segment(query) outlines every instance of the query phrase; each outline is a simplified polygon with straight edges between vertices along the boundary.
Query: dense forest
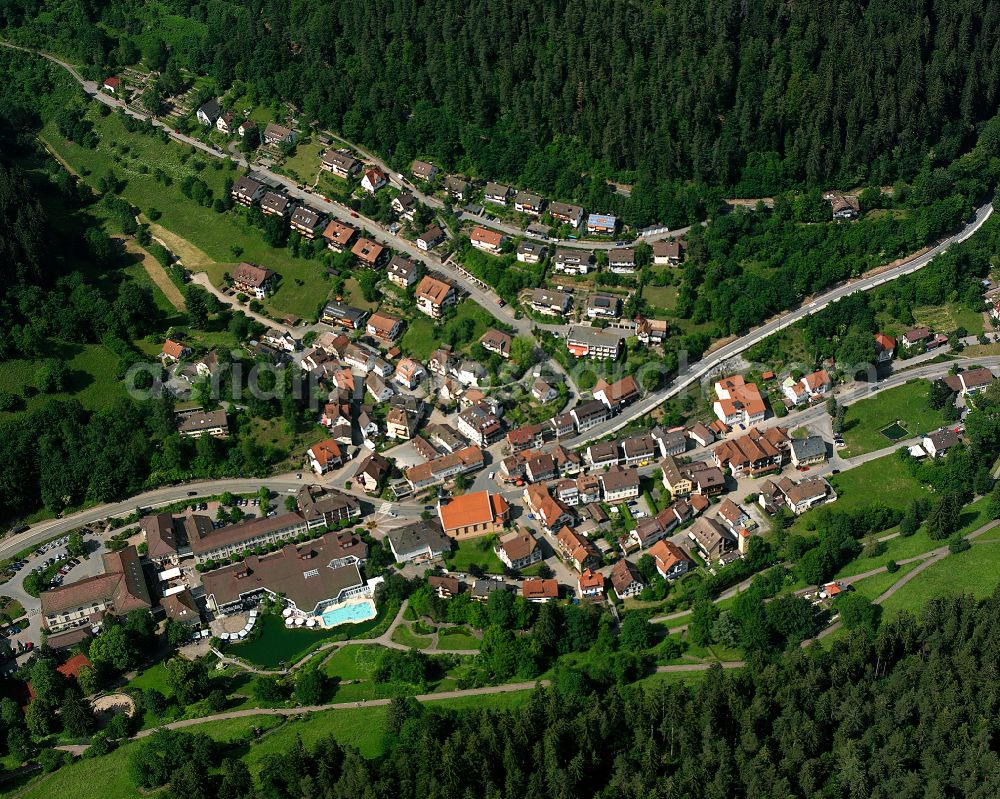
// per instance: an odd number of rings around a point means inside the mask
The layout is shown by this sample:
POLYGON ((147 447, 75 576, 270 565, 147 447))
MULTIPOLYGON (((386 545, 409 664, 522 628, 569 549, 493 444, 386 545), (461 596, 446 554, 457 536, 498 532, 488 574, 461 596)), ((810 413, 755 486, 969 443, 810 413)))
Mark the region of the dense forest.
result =
POLYGON ((406 699, 394 700, 388 712, 388 753, 371 762, 331 739, 264 756, 255 775, 205 735, 159 731, 133 752, 130 773, 144 789, 169 781, 172 799, 347 797, 486 797, 490 799, 567 799, 581 797, 717 799, 811 797, 818 799, 946 799, 986 799, 1000 794, 1000 766, 996 756, 1000 697, 1000 593, 980 604, 967 597, 931 601, 919 622, 904 614, 873 633, 861 630, 831 646, 790 651, 773 663, 727 673, 715 667, 696 688, 686 684, 645 688, 615 687, 600 693, 573 668, 558 669, 551 689, 538 689, 525 707, 511 710, 447 712, 406 699))
POLYGON ((163 4, 66 0, 15 0, 0 10, 0 22, 95 67, 96 73, 139 58, 133 40, 156 31, 156 9, 170 21, 172 61, 215 80, 220 90, 242 79, 265 101, 292 101, 306 120, 316 119, 404 165, 417 155, 472 174, 521 182, 541 191, 621 213, 634 223, 695 217, 711 186, 747 196, 769 195, 793 185, 884 184, 916 175, 928 150, 944 164, 975 143, 976 125, 994 115, 1000 87, 1000 6, 951 0, 879 0, 869 3, 761 2, 582 3, 569 10, 562 3, 476 0, 349 0, 333 3, 281 0, 169 0, 163 4), (605 177, 635 184, 630 198, 610 193, 605 177))

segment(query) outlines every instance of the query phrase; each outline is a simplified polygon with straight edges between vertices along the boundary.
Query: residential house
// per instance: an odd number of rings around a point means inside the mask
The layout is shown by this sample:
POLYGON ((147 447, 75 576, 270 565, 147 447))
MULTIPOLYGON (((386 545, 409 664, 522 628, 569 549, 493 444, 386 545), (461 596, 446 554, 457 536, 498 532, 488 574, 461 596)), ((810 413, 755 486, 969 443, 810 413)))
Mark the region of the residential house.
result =
POLYGON ((365 170, 361 183, 363 190, 367 193, 373 196, 382 188, 387 185, 388 181, 384 173, 376 167, 365 170))
POLYGON ((235 120, 234 112, 230 111, 220 115, 216 121, 216 129, 220 132, 226 134, 231 133, 233 124, 235 120))
POLYGON ((234 182, 230 194, 233 201, 240 205, 247 206, 252 205, 261 199, 267 189, 264 184, 244 174, 234 182))
POLYGON ((748 512, 739 505, 728 498, 724 498, 718 506, 716 514, 730 529, 734 534, 741 528, 756 526, 748 512))
POLYGON ((616 440, 609 440, 590 444, 586 449, 586 458, 591 470, 594 471, 618 465, 621 459, 621 454, 619 444, 616 440))
POLYGON ((294 353, 298 348, 299 342, 293 337, 291 333, 284 329, 274 328, 269 328, 261 337, 260 341, 276 350, 288 353, 294 353))
POLYGON ((390 397, 394 394, 393 390, 381 376, 372 372, 366 376, 365 383, 367 394, 371 396, 375 403, 380 404, 388 401, 390 397))
POLYGON ((264 144, 270 145, 293 144, 297 136, 294 131, 284 126, 273 123, 268 123, 265 127, 262 137, 264 144))
POLYGON ((563 526, 556 535, 556 543, 558 552, 562 558, 575 567, 577 571, 581 573, 588 569, 599 568, 601 564, 601 556, 595 545, 591 541, 581 534, 567 526, 563 526))
POLYGON ((715 435, 710 429, 701 422, 696 422, 687 432, 688 437, 696 444, 702 447, 706 447, 715 442, 715 435))
POLYGON ((415 199, 412 193, 408 192, 402 192, 391 200, 391 207, 398 217, 407 221, 413 221, 417 206, 415 199))
POLYGON ((579 228, 583 222, 584 209, 580 206, 558 202, 549 203, 548 212, 556 224, 560 225, 564 224, 568 225, 574 230, 579 228))
POLYGON ((331 219, 327 224, 322 234, 328 249, 335 252, 339 253, 343 252, 357 233, 356 229, 337 220, 331 219))
POLYGON ((655 242, 652 247, 653 251, 653 261, 654 265, 678 266, 683 262, 685 253, 686 245, 683 240, 673 239, 666 239, 655 242))
POLYGON ((295 207, 295 202, 281 191, 268 190, 261 199, 260 206, 262 213, 266 216, 275 216, 285 219, 290 215, 295 207))
POLYGON ((373 269, 377 268, 385 252, 385 248, 373 240, 360 236, 351 249, 352 254, 357 259, 359 263, 368 268, 373 269))
POLYGON ((553 267, 556 272, 573 275, 587 274, 594 267, 594 257, 591 251, 557 248, 553 257, 553 267))
POLYGON ((964 396, 975 395, 983 391, 991 385, 995 379, 993 373, 984 366, 959 372, 944 378, 944 382, 954 391, 964 396))
POLYGON ((437 225, 430 225, 424 232, 420 234, 416 240, 418 248, 424 251, 429 251, 442 242, 445 238, 445 234, 441 227, 437 225))
POLYGON ((516 250, 516 261, 528 264, 538 264, 546 254, 546 247, 540 243, 529 239, 525 239, 518 243, 516 250))
POLYGON ((322 475, 343 465, 345 459, 340 446, 334 439, 329 438, 315 444, 306 451, 311 467, 317 475, 322 475))
POLYGON ((400 563, 411 562, 421 563, 433 560, 450 551, 453 541, 444 535, 437 524, 427 521, 417 521, 401 527, 389 530, 386 535, 395 561, 400 563))
POLYGON ((470 236, 470 241, 473 247, 491 254, 499 254, 507 238, 500 232, 476 225, 472 230, 470 236))
POLYGON ((325 150, 321 157, 321 168, 345 180, 349 179, 360 170, 361 165, 358 160, 347 153, 335 150, 325 150))
POLYGON ((216 410, 207 412, 201 411, 191 411, 178 414, 178 433, 183 437, 197 438, 206 435, 221 438, 228 437, 229 433, 227 413, 224 407, 216 410))
POLYGON ((832 382, 826 369, 820 369, 796 381, 790 377, 783 383, 783 390, 792 403, 796 405, 813 401, 829 393, 832 386, 832 382))
POLYGON ((647 432, 629 437, 621 441, 621 450, 622 454, 621 463, 626 466, 646 465, 656 460, 659 454, 659 444, 652 434, 647 432))
POLYGON ((590 569, 586 569, 578 578, 578 595, 582 598, 601 598, 604 594, 604 589, 605 579, 603 575, 590 569))
POLYGON ((438 174, 439 170, 434 164, 424 161, 418 160, 414 160, 411 165, 411 174, 419 180, 430 182, 438 174))
POLYGON ((585 304, 585 313, 588 318, 593 319, 618 319, 621 315, 621 302, 619 298, 613 295, 602 293, 594 293, 589 296, 585 304))
POLYGON ((618 412, 628 405, 640 398, 639 388, 633 376, 627 376, 609 384, 600 378, 594 386, 593 393, 594 399, 598 400, 614 413, 618 412))
POLYGON ((525 487, 523 497, 530 518, 537 519, 546 532, 553 533, 559 528, 572 523, 573 518, 567 508, 551 496, 545 485, 533 484, 525 487))
POLYGON ((559 585, 556 579, 545 579, 533 578, 522 581, 522 595, 524 599, 536 603, 546 603, 559 598, 559 585))
MULTIPOLYGON (((362 517, 361 502, 354 496, 337 490, 324 488, 318 485, 303 485, 296 494, 296 502, 299 512, 307 522, 319 521, 328 526, 362 517)), ((365 554, 358 557, 363 560, 367 555, 365 547, 365 554)))
POLYGON ((614 564, 610 573, 610 579, 616 595, 622 600, 638 596, 646 585, 635 565, 623 558, 614 564))
POLYGON ((214 126, 221 113, 220 105, 216 99, 212 98, 199 107, 196 112, 196 116, 200 124, 204 127, 210 127, 214 126))
POLYGON ((526 191, 520 191, 513 197, 514 207, 517 212, 524 213, 531 216, 539 216, 545 204, 545 200, 539 195, 526 191))
POLYGON ((515 454, 521 451, 528 449, 541 447, 546 439, 545 433, 547 429, 543 423, 539 423, 520 426, 507 432, 507 442, 510 448, 511 452, 515 454))
POLYGON ((583 402, 574 407, 570 412, 573 418, 574 424, 578 432, 584 432, 607 420, 610 416, 610 412, 607 406, 597 399, 583 402))
POLYGON ((435 319, 442 317, 446 306, 453 305, 457 302, 457 292, 454 286, 442 280, 429 276, 425 276, 418 285, 416 291, 416 297, 417 309, 423 313, 435 319))
POLYGON ((535 483, 542 482, 547 480, 554 479, 558 474, 554 460, 550 454, 546 453, 537 453, 526 461, 525 466, 525 475, 530 483, 535 483))
POLYGON ((176 363, 190 356, 192 351, 190 347, 181 342, 169 338, 164 341, 161 351, 161 359, 168 363, 172 362, 176 363))
POLYGON ((105 79, 102 84, 102 89, 113 95, 117 95, 121 85, 120 78, 113 76, 105 79))
POLYGON ((533 399, 540 404, 545 404, 555 399, 559 396, 559 392, 547 382, 539 378, 534 381, 530 392, 533 399))
POLYGON ((264 299, 276 281, 278 275, 269 269, 247 262, 242 262, 234 268, 232 275, 234 291, 259 299, 264 299))
POLYGON ((426 371, 420 363, 415 360, 408 357, 403 357, 397 364, 394 375, 394 379, 404 387, 409 390, 415 389, 426 375, 426 371))
POLYGON ((713 450, 715 464, 722 469, 728 469, 735 478, 745 474, 754 477, 780 470, 784 463, 789 440, 785 429, 776 427, 764 431, 754 428, 746 435, 723 442, 713 450))
POLYGON ((328 324, 339 325, 348 329, 359 329, 367 315, 367 311, 352 307, 336 300, 330 300, 324 307, 321 314, 321 321, 328 324))
POLYGON ((507 533, 499 538, 498 545, 494 550, 499 559, 509 568, 515 571, 525 569, 542 560, 543 555, 542 550, 534 536, 529 530, 522 528, 517 531, 507 533))
POLYGON ((949 450, 960 443, 960 437, 952 429, 943 428, 925 435, 922 441, 923 448, 932 458, 936 458, 946 455, 949 450))
POLYGON ((600 482, 604 501, 608 503, 614 503, 637 498, 639 494, 640 481, 638 471, 633 468, 625 468, 619 465, 614 465, 598 477, 600 482))
POLYGON ((509 358, 511 354, 512 336, 494 328, 489 328, 480 339, 480 342, 486 351, 494 353, 505 359, 509 358))
POLYGON ((857 218, 860 212, 860 204, 858 198, 841 195, 835 195, 830 199, 831 204, 832 218, 835 220, 849 220, 857 218))
POLYGON ((636 324, 636 335, 639 342, 644 345, 659 344, 663 343, 668 335, 670 326, 667 320, 639 318, 636 324))
POLYGON ((736 541, 734 536, 719 523, 713 519, 700 516, 688 530, 688 537, 692 540, 707 562, 714 564, 736 548, 736 541))
POLYGON ((879 332, 875 335, 876 363, 885 363, 891 361, 895 355, 896 343, 896 339, 884 333, 879 332))
POLYGON ((368 319, 366 326, 366 333, 370 336, 386 341, 393 341, 402 333, 403 323, 401 319, 384 313, 379 312, 371 315, 368 319))
POLYGON ((402 256, 394 255, 391 260, 387 268, 387 275, 390 282, 404 289, 408 289, 415 284, 422 274, 422 265, 402 256))
POLYGON ((552 434, 559 438, 570 436, 574 433, 576 424, 576 419, 571 412, 566 412, 556 416, 549 420, 548 424, 550 425, 552 434))
POLYGON ((323 226, 324 216, 314 208, 311 208, 307 205, 301 205, 292 212, 291 228, 303 237, 312 241, 319 234, 320 230, 323 226))
POLYGON ((450 345, 445 345, 432 352, 428 359, 427 367, 429 372, 442 377, 446 377, 454 371, 455 365, 450 345))
POLYGON ((428 584, 436 593, 440 599, 449 599, 461 594, 465 585, 457 578, 448 576, 432 575, 428 575, 427 580, 428 584))
POLYGON ((470 184, 466 181, 454 176, 447 176, 444 180, 444 187, 447 194, 453 199, 463 201, 470 195, 470 184))
POLYGON ((811 435, 802 439, 791 439, 789 446, 792 465, 798 468, 826 462, 827 457, 826 443, 822 437, 817 435, 811 435))
POLYGON ((690 472, 683 468, 673 456, 662 459, 660 466, 662 475, 662 482, 665 488, 670 492, 672 497, 685 497, 692 493, 694 485, 690 472))
POLYGON ((571 354, 578 358, 586 357, 597 360, 617 359, 621 354, 624 343, 624 336, 619 332, 591 327, 579 326, 572 326, 566 334, 567 348, 571 354))
POLYGON ((649 554, 653 559, 658 572, 664 579, 675 580, 683 576, 694 563, 688 554, 679 546, 668 540, 660 539, 654 543, 649 550, 649 554))
POLYGON ((824 478, 816 476, 805 479, 797 483, 786 477, 782 477, 773 484, 794 514, 799 515, 823 502, 836 499, 836 495, 830 485, 824 478))
POLYGON ((930 329, 926 327, 914 327, 909 330, 903 335, 901 343, 905 349, 909 349, 917 345, 925 342, 930 337, 931 333, 930 329))
POLYGON ((676 429, 665 431, 660 428, 653 429, 652 435, 659 447, 659 453, 661 457, 682 455, 687 450, 687 438, 683 429, 676 429))
POLYGON ((255 120, 247 118, 243 120, 237 128, 237 132, 240 137, 245 137, 248 132, 252 130, 256 130, 258 126, 255 120))
POLYGON ((381 487, 392 471, 392 465, 389 460, 379 453, 372 453, 359 464, 353 478, 368 494, 377 494, 381 487))
POLYGON ((693 485, 694 494, 708 497, 724 493, 726 486, 726 480, 725 475, 721 468, 704 463, 689 464, 685 469, 689 475, 693 485))
POLYGON ((405 470, 404 476, 413 489, 417 490, 439 484, 459 475, 482 469, 485 463, 482 450, 476 446, 469 446, 444 455, 437 456, 425 463, 410 467, 405 470))
POLYGON ((568 311, 572 301, 572 296, 568 293, 538 288, 532 291, 530 302, 532 309, 541 314, 555 316, 563 315, 568 311))
POLYGON ((471 442, 481 447, 488 447, 500 439, 503 435, 503 429, 502 422, 493 408, 485 402, 479 402, 468 407, 459 414, 457 425, 458 431, 471 442))
POLYGON ((502 206, 506 206, 514 190, 510 187, 502 184, 490 182, 486 184, 484 191, 484 201, 490 203, 502 206))
POLYGON ((765 418, 766 406, 757 384, 747 383, 741 375, 734 375, 715 382, 714 390, 717 398, 713 405, 713 410, 720 421, 727 425, 742 424, 748 427, 758 424, 765 418))
POLYGON ((617 220, 615 216, 607 214, 591 213, 587 219, 587 233, 591 235, 614 235, 617 228, 617 220))
POLYGON ((438 515, 444 534, 457 540, 499 533, 510 519, 510 506, 500 494, 492 494, 487 490, 464 494, 451 500, 446 504, 438 503, 438 515))
POLYGON ((623 248, 613 248, 608 253, 608 267, 611 272, 617 274, 631 274, 635 272, 636 268, 635 249, 631 247, 625 247, 623 248))

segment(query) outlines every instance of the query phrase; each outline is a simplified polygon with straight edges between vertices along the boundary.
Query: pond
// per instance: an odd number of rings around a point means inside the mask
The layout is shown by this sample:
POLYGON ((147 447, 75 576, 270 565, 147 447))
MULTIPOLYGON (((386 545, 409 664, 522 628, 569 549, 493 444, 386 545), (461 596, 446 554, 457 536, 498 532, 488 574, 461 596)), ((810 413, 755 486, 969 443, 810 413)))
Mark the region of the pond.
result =
POLYGON ((893 423, 881 429, 880 432, 890 440, 895 441, 908 437, 909 435, 908 431, 898 422, 893 422, 893 423))

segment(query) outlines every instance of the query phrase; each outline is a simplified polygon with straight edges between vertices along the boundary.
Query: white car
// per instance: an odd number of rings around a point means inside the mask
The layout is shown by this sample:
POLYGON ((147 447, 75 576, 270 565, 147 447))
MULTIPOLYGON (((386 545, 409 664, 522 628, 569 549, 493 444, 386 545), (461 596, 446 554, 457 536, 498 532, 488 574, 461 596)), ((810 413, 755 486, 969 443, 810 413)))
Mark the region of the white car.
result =
POLYGON ((488 474, 488 478, 492 481, 495 477, 496 472, 491 472, 488 474))

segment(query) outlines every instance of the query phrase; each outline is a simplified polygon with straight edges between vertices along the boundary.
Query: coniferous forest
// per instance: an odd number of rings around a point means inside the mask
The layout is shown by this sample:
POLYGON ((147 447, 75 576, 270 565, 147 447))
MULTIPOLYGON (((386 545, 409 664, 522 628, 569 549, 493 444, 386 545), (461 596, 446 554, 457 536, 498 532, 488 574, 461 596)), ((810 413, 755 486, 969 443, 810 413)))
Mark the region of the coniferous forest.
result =
POLYGON ((726 673, 716 667, 698 686, 614 687, 599 695, 578 671, 556 671, 553 688, 537 691, 527 706, 515 710, 443 712, 410 700, 395 700, 387 713, 390 738, 386 755, 371 762, 331 739, 266 756, 254 778, 244 764, 228 759, 203 735, 162 731, 133 753, 131 772, 136 783, 148 789, 171 780, 171 799, 342 797, 481 797, 488 799, 574 799, 585 796, 621 799, 786 799, 792 797, 871 799, 988 799, 1000 794, 1000 765, 997 760, 1000 644, 1000 594, 980 604, 967 598, 931 601, 920 623, 906 615, 882 625, 876 635, 861 631, 827 649, 790 651, 774 662, 726 673))
MULTIPOLYGON (((669 3, 529 2, 525 0, 348 0, 332 3, 309 0, 165 0, 163 13, 190 23, 172 41, 167 62, 214 78, 220 91, 244 80, 266 101, 293 102, 306 122, 314 119, 404 165, 417 155, 484 178, 516 181, 540 191, 621 213, 637 224, 699 214, 706 199, 721 191, 748 196, 770 195, 791 186, 880 185, 915 176, 928 152, 945 164, 976 141, 976 125, 994 116, 1000 87, 1000 6, 983 2, 880 0, 864 3, 673 0, 669 3), (635 184, 628 200, 607 188, 608 178, 635 184)), ((125 62, 136 36, 152 36, 148 3, 68 0, 14 0, 0 9, 0 21, 93 67, 96 76, 125 62)))

